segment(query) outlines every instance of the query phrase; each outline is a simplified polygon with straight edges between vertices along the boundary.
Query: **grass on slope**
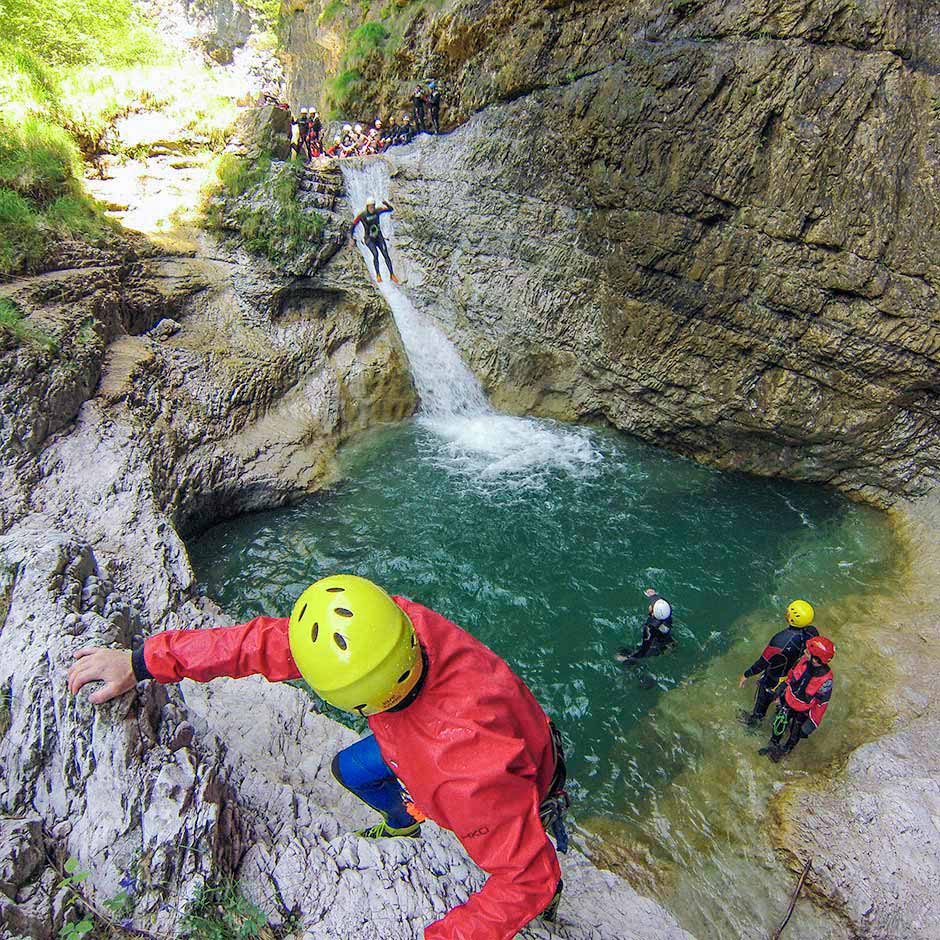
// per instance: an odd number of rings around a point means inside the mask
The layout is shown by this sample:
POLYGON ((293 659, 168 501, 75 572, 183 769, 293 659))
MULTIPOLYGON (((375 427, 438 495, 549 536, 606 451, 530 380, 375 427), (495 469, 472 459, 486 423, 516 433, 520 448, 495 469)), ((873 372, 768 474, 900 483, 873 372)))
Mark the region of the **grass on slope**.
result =
MULTIPOLYGON (((191 137, 203 139, 207 147, 220 148, 235 114, 235 104, 222 82, 199 61, 167 47, 146 23, 132 0, 0 0, 0 21, 5 25, 0 40, 0 277, 36 271, 53 244, 69 238, 102 243, 116 228, 82 189, 83 159, 99 152, 116 119, 134 112, 160 109, 191 137)), ((255 0, 256 5, 273 15, 273 0, 255 0)), ((121 152, 119 140, 106 143, 111 152, 121 152)))
POLYGON ((327 221, 321 213, 304 209, 298 199, 299 182, 303 170, 299 163, 273 161, 269 153, 249 160, 231 155, 221 155, 217 165, 217 184, 206 193, 203 205, 203 220, 207 229, 217 231, 236 231, 248 251, 266 257, 273 262, 281 262, 301 252, 313 242, 318 242, 327 221), (231 206, 237 200, 233 211, 231 206))

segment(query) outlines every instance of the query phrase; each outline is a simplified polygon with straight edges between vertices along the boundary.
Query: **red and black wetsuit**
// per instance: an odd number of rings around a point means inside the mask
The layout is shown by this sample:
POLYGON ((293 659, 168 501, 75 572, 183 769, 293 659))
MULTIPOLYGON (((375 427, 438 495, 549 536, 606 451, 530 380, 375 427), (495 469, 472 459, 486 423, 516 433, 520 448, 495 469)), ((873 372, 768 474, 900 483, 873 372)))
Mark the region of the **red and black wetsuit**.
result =
POLYGON ((758 659, 743 673, 747 678, 762 673, 757 689, 752 717, 758 721, 763 719, 774 697, 774 692, 782 677, 790 671, 804 653, 805 645, 808 639, 819 635, 816 628, 811 625, 804 628, 788 626, 773 636, 758 659))
POLYGON ((786 717, 786 725, 781 721, 779 729, 775 719, 771 745, 780 748, 780 741, 787 732, 789 737, 780 749, 787 753, 794 748, 801 738, 807 737, 818 728, 829 705, 833 684, 833 673, 827 664, 813 665, 807 655, 789 672, 783 693, 780 698, 780 710, 786 717))

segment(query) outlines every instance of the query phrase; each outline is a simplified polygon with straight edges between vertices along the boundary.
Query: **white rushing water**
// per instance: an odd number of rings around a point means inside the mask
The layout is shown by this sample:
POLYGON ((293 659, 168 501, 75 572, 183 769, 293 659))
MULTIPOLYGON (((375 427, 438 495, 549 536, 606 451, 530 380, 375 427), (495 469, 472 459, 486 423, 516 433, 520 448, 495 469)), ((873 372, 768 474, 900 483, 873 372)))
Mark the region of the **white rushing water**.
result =
MULTIPOLYGON (((585 473, 600 459, 587 431, 563 429, 549 422, 500 414, 491 407, 481 386, 444 333, 430 318, 415 308, 404 289, 391 281, 381 252, 379 258, 382 283, 378 284, 394 316, 409 362, 420 401, 419 420, 440 438, 444 446, 442 467, 448 471, 463 472, 479 480, 510 477, 518 482, 537 483, 543 471, 558 469, 572 473, 585 473)), ((353 216, 363 210, 368 199, 395 204, 390 197, 390 177, 387 163, 379 157, 357 161, 343 161, 342 170, 353 216)), ((406 280, 407 268, 394 246, 394 212, 381 215, 381 226, 398 279, 406 280)), ((355 231, 356 241, 370 276, 375 279, 372 254, 365 244, 361 226, 355 231)))

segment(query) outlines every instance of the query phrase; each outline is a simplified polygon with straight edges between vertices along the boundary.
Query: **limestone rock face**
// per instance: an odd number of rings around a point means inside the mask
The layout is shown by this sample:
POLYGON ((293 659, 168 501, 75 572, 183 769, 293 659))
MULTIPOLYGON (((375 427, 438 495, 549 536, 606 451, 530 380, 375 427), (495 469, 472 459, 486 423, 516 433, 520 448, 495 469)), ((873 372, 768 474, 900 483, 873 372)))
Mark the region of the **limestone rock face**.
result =
POLYGON ((274 155, 277 159, 285 160, 290 157, 290 139, 291 117, 290 112, 270 105, 251 109, 242 112, 237 120, 234 132, 235 142, 234 148, 231 144, 226 148, 250 159, 256 158, 261 151, 274 155))
POLYGON ((450 138, 416 145, 411 158, 395 150, 400 231, 429 307, 435 307, 499 404, 513 409, 608 421, 625 430, 725 467, 827 482, 877 501, 926 490, 939 473, 940 370, 936 281, 938 184, 935 169, 940 25, 933 7, 902 2, 862 3, 823 2, 559 3, 466 0, 407 33, 380 73, 363 80, 382 106, 400 103, 406 76, 435 73, 444 83, 447 121, 470 120, 450 138))
POLYGON ((933 887, 940 876, 940 766, 934 741, 937 718, 934 714, 880 740, 859 748, 851 757, 844 773, 850 785, 797 796, 801 810, 785 823, 785 846, 799 858, 814 858, 813 887, 827 902, 842 905, 864 940, 904 936, 913 940, 933 940, 940 918, 940 905, 933 887), (843 834, 834 842, 824 834, 834 831, 843 834))

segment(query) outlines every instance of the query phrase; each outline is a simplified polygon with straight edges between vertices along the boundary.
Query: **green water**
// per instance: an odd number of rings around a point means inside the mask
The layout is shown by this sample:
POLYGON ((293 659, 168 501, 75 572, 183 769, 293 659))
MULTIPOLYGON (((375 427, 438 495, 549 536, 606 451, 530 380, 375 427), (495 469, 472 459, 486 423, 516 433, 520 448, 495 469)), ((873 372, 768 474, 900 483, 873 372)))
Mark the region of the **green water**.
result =
MULTIPOLYGON (((442 612, 493 648, 522 676, 565 734, 576 819, 610 822, 609 837, 652 866, 697 866, 696 880, 719 868, 730 882, 739 877, 725 848, 710 848, 738 826, 711 817, 693 780, 714 747, 753 751, 761 742, 745 735, 733 716, 749 699, 732 680, 759 652, 768 636, 782 625, 781 611, 793 596, 815 603, 823 630, 828 606, 878 588, 895 548, 882 516, 827 490, 713 471, 613 433, 484 415, 455 429, 446 423, 413 422, 371 435, 343 455, 342 482, 291 508, 242 517, 214 528, 190 547, 201 587, 238 621, 261 613, 287 615, 297 594, 311 581, 338 570, 358 573, 442 612), (638 643, 648 585, 673 601, 677 649, 627 674, 612 658, 618 647, 638 643)), ((772 790, 771 765, 747 764, 748 776, 765 775, 739 821, 743 843, 772 790)), ((744 899, 740 917, 709 916, 698 936, 715 936, 756 916, 744 899)), ((679 899, 689 885, 652 879, 649 889, 679 899)), ((721 781, 713 778, 704 786, 709 800, 720 799, 721 781)), ((768 904, 776 904, 782 890, 770 890, 768 904)))

